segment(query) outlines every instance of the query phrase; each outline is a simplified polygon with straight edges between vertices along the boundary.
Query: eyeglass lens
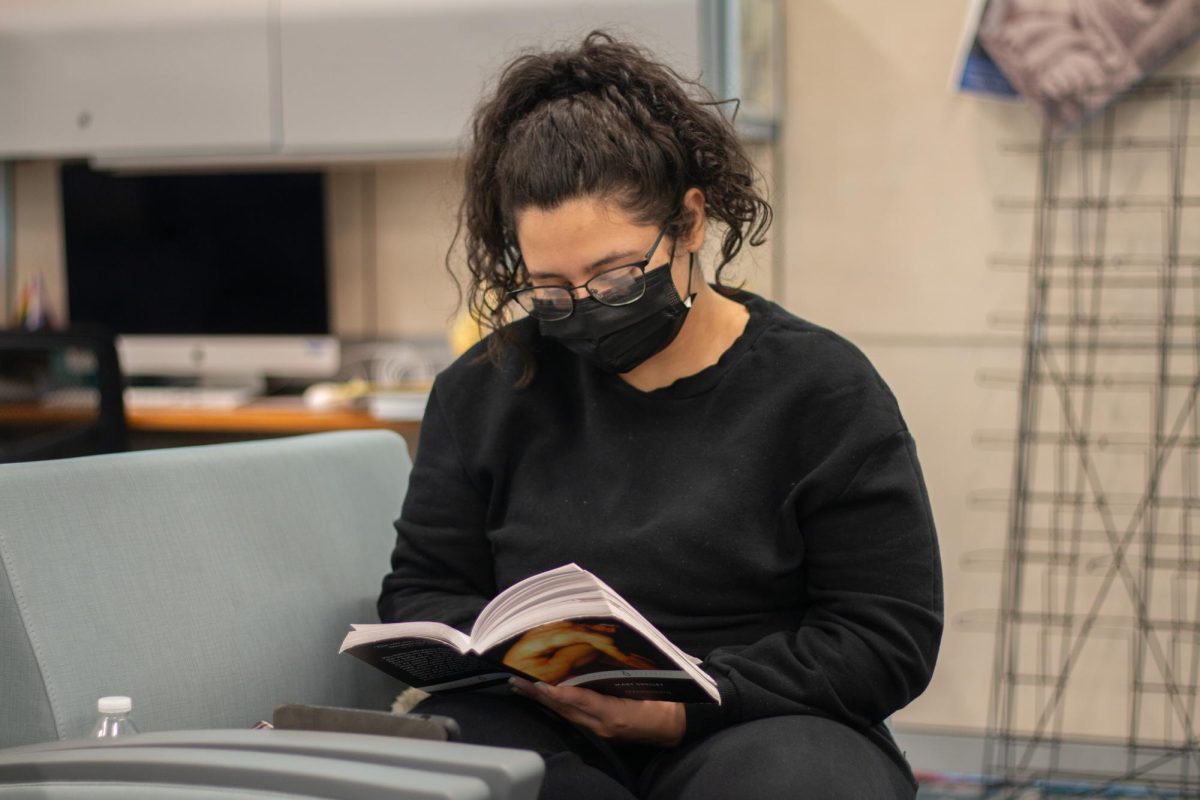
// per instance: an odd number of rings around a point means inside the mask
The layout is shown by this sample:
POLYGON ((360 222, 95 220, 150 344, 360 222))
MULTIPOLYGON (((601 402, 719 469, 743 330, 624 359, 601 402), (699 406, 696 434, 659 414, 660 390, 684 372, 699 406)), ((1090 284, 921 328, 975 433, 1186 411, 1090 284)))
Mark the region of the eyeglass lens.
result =
MULTIPOLYGON (((584 285, 590 295, 600 303, 611 306, 627 305, 640 299, 645 290, 644 271, 641 265, 628 265, 609 270, 595 276, 584 285)), ((539 318, 551 320, 564 318, 571 315, 573 308, 572 290, 565 287, 544 286, 531 288, 517 294, 517 298, 526 311, 539 318)))

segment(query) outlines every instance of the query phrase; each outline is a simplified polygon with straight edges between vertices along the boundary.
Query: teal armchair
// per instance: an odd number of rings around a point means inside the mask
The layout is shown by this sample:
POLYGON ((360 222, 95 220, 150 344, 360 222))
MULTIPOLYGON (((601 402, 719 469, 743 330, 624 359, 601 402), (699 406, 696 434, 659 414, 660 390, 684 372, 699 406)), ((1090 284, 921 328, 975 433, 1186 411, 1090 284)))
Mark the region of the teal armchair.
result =
MULTIPOLYGON (((399 513, 411 465, 402 437, 387 431, 349 431, 243 443, 112 454, 0 466, 0 784, 25 760, 50 765, 92 763, 97 754, 62 749, 88 733, 101 695, 132 696, 134 719, 143 732, 249 728, 285 702, 387 710, 401 686, 377 671, 336 651, 350 623, 376 620, 375 599, 394 539, 392 523, 399 513)), ((521 775, 540 781, 541 761, 533 754, 507 750, 521 775)), ((155 740, 149 735, 137 749, 101 756, 104 768, 136 758, 155 740)), ((207 742, 186 757, 172 750, 183 764, 215 758, 207 742)), ((230 731, 228 751, 240 750, 240 731, 230 731)), ((468 746, 425 742, 460 754, 468 746)), ((153 763, 176 763, 155 750, 153 763)))

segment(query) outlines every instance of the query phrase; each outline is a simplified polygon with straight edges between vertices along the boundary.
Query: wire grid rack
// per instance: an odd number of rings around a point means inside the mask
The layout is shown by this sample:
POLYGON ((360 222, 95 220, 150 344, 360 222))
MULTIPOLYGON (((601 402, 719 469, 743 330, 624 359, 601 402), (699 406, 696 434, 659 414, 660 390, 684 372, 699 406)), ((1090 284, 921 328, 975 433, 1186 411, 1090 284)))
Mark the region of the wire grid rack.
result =
POLYGON ((1011 378, 1020 391, 1011 489, 976 499, 1008 514, 1008 536, 1000 568, 1002 587, 984 761, 983 797, 1120 796, 1200 798, 1197 698, 1200 673, 1200 248, 1200 163, 1200 118, 1200 80, 1180 78, 1146 82, 1070 139, 1008 146, 1013 155, 1038 159, 1038 187, 1034 199, 1000 199, 1001 210, 1032 215, 1033 245, 1029 256, 997 255, 994 268, 1029 273, 1025 312, 993 314, 993 326, 1024 331, 1023 370, 1011 378))

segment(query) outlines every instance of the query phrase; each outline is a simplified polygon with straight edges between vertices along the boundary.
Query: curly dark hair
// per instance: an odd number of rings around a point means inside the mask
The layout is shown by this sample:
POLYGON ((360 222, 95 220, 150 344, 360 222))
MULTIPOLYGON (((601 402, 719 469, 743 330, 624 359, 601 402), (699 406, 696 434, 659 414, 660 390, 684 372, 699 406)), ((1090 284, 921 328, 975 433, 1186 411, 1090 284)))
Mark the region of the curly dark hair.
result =
MULTIPOLYGON (((756 187, 756 172, 729 122, 719 111, 720 103, 698 82, 686 80, 636 47, 601 31, 592 31, 578 47, 520 55, 501 72, 494 93, 477 105, 472 122, 473 141, 465 160, 465 184, 452 251, 465 226, 466 261, 470 275, 467 295, 468 311, 481 327, 494 333, 488 340, 487 355, 498 364, 506 347, 515 343, 506 325, 511 319, 511 292, 527 280, 515 236, 515 215, 524 208, 552 209, 573 197, 596 196, 614 201, 640 223, 662 225, 673 238, 690 229, 694 220, 681 203, 689 187, 699 188, 705 196, 705 216, 725 226, 714 281, 719 289, 728 290, 721 273, 747 240, 753 246, 762 245, 773 211, 756 187)), ((523 360, 518 386, 527 384, 534 374, 532 354, 517 343, 523 360)), ((445 265, 458 282, 448 252, 445 265)))

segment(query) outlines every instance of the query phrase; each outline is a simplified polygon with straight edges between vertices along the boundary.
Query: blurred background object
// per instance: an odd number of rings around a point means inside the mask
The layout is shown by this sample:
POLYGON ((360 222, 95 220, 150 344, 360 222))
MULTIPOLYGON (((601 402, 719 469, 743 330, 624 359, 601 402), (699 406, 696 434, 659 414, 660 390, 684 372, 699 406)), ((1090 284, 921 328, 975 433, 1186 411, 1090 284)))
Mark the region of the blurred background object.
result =
POLYGON ((106 330, 82 326, 68 331, 0 331, 0 463, 58 458, 124 451, 128 445, 120 369, 113 336, 106 330))
POLYGON ((1028 100, 1047 123, 1051 136, 1058 137, 1070 132, 1200 36, 1200 0, 1089 0, 1085 2, 1064 2, 1060 0, 989 0, 979 27, 979 41, 1022 96, 1028 100))

